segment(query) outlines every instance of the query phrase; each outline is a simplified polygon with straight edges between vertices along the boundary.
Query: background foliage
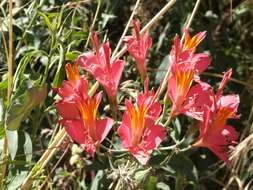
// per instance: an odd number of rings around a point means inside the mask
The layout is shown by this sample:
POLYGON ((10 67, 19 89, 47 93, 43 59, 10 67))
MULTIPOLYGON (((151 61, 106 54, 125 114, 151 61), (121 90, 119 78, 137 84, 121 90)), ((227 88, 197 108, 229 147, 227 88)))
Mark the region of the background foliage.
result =
MULTIPOLYGON (((42 0, 38 1, 16 0, 14 6, 13 34, 14 38, 14 87, 10 105, 6 110, 7 78, 7 60, 6 51, 8 39, 8 14, 6 1, 1 1, 0 24, 1 28, 0 43, 0 139, 4 137, 4 127, 3 116, 7 115, 9 147, 10 153, 8 176, 6 183, 8 189, 16 189, 48 146, 59 127, 58 122, 58 116, 53 106, 54 102, 57 98, 51 87, 60 86, 65 76, 64 65, 74 60, 80 53, 91 49, 90 45, 86 44, 97 7, 97 1, 66 1, 42 0)), ((85 155, 81 150, 67 138, 58 152, 44 171, 37 172, 34 188, 61 189, 103 189, 114 188, 115 181, 119 180, 131 187, 137 184, 140 189, 252 189, 253 167, 252 163, 253 157, 253 137, 250 137, 235 156, 234 161, 230 166, 226 167, 211 153, 206 149, 195 149, 177 155, 172 152, 159 155, 154 154, 150 162, 152 169, 135 165, 127 167, 124 158, 119 158, 113 163, 117 168, 112 169, 110 160, 105 156, 99 155, 93 160, 85 155), (135 167, 135 172, 128 169, 135 167)), ((226 92, 240 93, 241 102, 239 112, 242 118, 232 123, 241 134, 240 141, 251 135, 252 131, 252 102, 253 42, 253 1, 227 0, 220 1, 202 1, 190 30, 191 33, 207 30, 207 37, 199 50, 209 52, 212 56, 212 64, 202 77, 216 87, 222 76, 218 74, 233 67, 233 79, 226 88, 226 92)), ((148 63, 149 77, 153 79, 151 85, 157 87, 167 63, 164 58, 168 55, 175 33, 181 34, 182 29, 193 8, 195 1, 185 1, 179 0, 173 7, 150 31, 153 41, 148 63)), ((113 50, 116 45, 128 20, 135 2, 131 0, 120 1, 116 0, 106 1, 102 0, 100 10, 94 28, 104 40, 108 37, 113 50)), ((132 59, 125 58, 127 63, 122 81, 126 81, 120 85, 120 100, 130 96, 135 97, 140 85, 140 79, 132 59)), ((166 4, 166 0, 147 0, 138 7, 136 16, 144 25, 166 4)), ((187 129, 194 130, 195 123, 180 116, 174 123, 170 135, 174 141, 180 141, 187 129)), ((105 101, 101 113, 110 114, 105 101)))

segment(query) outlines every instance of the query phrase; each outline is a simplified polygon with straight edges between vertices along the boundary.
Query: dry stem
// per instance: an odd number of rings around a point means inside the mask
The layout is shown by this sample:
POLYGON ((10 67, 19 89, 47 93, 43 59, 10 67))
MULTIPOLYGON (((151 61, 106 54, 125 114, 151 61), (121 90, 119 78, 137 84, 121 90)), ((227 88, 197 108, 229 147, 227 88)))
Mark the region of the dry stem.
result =
MULTIPOLYGON (((7 106, 9 106, 11 97, 12 87, 12 81, 13 75, 12 77, 13 63, 13 35, 12 16, 12 0, 9 0, 9 43, 8 62, 8 81, 7 100, 7 106)), ((4 163, 1 168, 0 185, 0 189, 3 189, 7 167, 7 163, 9 163, 5 161, 8 160, 8 145, 7 130, 7 126, 5 123, 5 133, 3 145, 3 153, 2 151, 3 159, 4 163)))
POLYGON ((134 16, 138 6, 140 2, 140 0, 137 0, 134 8, 131 15, 125 28, 119 41, 117 44, 116 48, 115 48, 113 53, 112 55, 112 59, 113 59, 122 43, 125 36, 128 30, 132 20, 134 16))

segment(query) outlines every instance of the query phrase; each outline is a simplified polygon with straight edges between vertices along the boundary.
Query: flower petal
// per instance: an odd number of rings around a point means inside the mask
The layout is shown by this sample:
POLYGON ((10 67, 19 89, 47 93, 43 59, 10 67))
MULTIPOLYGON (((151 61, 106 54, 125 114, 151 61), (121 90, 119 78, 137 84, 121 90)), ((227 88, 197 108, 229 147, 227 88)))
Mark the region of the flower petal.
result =
POLYGON ((206 107, 210 107, 213 105, 214 101, 213 96, 214 98, 214 94, 211 87, 208 83, 202 82, 200 80, 200 82, 192 87, 189 92, 181 110, 179 111, 182 113, 195 119, 202 121, 204 120, 203 117, 206 107))
POLYGON ((124 148, 128 148, 130 147, 132 142, 131 127, 131 123, 130 119, 129 114, 125 112, 123 116, 122 123, 118 129, 117 132, 121 140, 122 145, 124 148))
POLYGON ((202 73, 203 71, 207 69, 207 68, 211 62, 211 58, 210 58, 209 54, 204 53, 200 53, 198 54, 194 54, 192 60, 192 62, 196 63, 195 64, 195 68, 198 73, 202 73))
POLYGON ((57 102, 55 105, 56 108, 58 113, 65 119, 76 119, 80 118, 80 116, 78 108, 76 107, 76 103, 74 102, 67 102, 60 100, 62 101, 57 102))
POLYGON ((177 103, 176 102, 177 91, 176 86, 176 79, 174 75, 172 76, 168 79, 167 92, 168 95, 173 104, 177 103))
POLYGON ((232 114, 231 118, 238 119, 239 116, 236 115, 237 111, 240 101, 239 95, 235 94, 231 94, 233 95, 229 95, 221 96, 218 102, 218 105, 219 103, 221 107, 223 107, 230 108, 232 113, 231 116, 232 114))
POLYGON ((64 126, 66 131, 71 138, 76 142, 80 144, 84 144, 86 140, 87 133, 84 126, 81 121, 82 120, 75 120, 63 119, 59 122, 64 126))
POLYGON ((63 83, 62 87, 58 88, 56 88, 56 90, 59 96, 61 96, 63 98, 67 98, 72 97, 72 99, 74 95, 75 95, 73 87, 69 81, 63 81, 63 83))
POLYGON ((230 69, 226 72, 225 72, 222 80, 219 87, 217 92, 216 94, 217 100, 221 95, 225 86, 230 79, 232 74, 232 69, 230 69))
POLYGON ((89 52, 88 52, 81 54, 77 59, 76 61, 83 69, 89 71, 87 72, 93 73, 95 67, 99 64, 97 58, 94 54, 95 53, 89 52))
POLYGON ((194 52, 197 47, 205 37, 206 35, 206 31, 200 32, 195 35, 191 38, 189 34, 188 29, 185 28, 184 30, 185 36, 184 45, 184 49, 189 49, 193 51, 194 52))
POLYGON ((145 165, 149 159, 151 154, 153 150, 159 146, 161 142, 165 139, 166 135, 166 130, 160 125, 152 125, 145 130, 142 141, 138 147, 131 147, 130 151, 133 156, 142 164, 145 165))
POLYGON ((213 151, 216 156, 220 159, 224 161, 228 164, 229 162, 228 156, 228 152, 235 146, 238 136, 238 134, 235 129, 231 126, 227 125, 226 124, 220 132, 219 130, 219 133, 215 135, 212 135, 209 140, 210 142, 208 146, 209 149, 213 151))
POLYGON ((109 118, 104 118, 106 119, 99 120, 96 122, 97 138, 98 143, 101 143, 105 138, 107 136, 113 125, 113 121, 114 123, 113 119, 109 118))
POLYGON ((111 71, 110 73, 113 80, 111 80, 115 82, 115 88, 117 89, 119 84, 120 78, 121 78, 124 67, 124 61, 122 60, 115 60, 112 62, 111 71))

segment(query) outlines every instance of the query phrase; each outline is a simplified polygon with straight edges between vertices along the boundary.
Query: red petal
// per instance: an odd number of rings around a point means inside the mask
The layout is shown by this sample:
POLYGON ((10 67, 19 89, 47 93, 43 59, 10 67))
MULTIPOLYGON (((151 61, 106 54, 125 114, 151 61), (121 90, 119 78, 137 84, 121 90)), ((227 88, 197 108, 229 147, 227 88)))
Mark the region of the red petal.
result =
POLYGON ((86 140, 87 132, 86 133, 85 128, 80 120, 66 120, 64 119, 59 122, 64 126, 66 131, 71 138, 76 142, 80 144, 84 144, 86 140))
POLYGON ((98 143, 101 143, 105 138, 111 129, 113 125, 113 121, 114 123, 113 119, 109 118, 104 118, 106 119, 98 120, 96 123, 97 136, 98 140, 97 138, 98 143))
POLYGON ((232 114, 231 118, 238 119, 239 116, 236 115, 237 111, 240 101, 239 95, 233 94, 231 95, 221 96, 217 103, 217 104, 221 104, 218 106, 230 108, 232 113, 232 114))
POLYGON ((220 159, 224 161, 228 164, 229 163, 228 154, 231 148, 235 146, 238 136, 238 134, 234 128, 231 126, 227 125, 223 127, 223 128, 219 133, 215 134, 212 135, 209 140, 210 143, 209 144, 207 147, 214 152, 216 156, 220 159))
POLYGON ((63 81, 63 83, 62 87, 57 89, 57 92, 59 95, 60 96, 63 98, 65 98, 73 96, 74 93, 75 95, 73 87, 69 81, 63 81))
POLYGON ((117 132, 121 140, 122 145, 124 148, 128 148, 130 147, 132 142, 131 129, 131 122, 129 116, 127 112, 125 112, 123 116, 122 123, 118 129, 117 132))
POLYGON ((80 118, 80 116, 79 111, 75 102, 68 102, 60 101, 56 103, 55 106, 59 114, 65 119, 76 119, 80 118))
POLYGON ((176 89, 176 80, 174 76, 171 76, 168 81, 167 90, 167 94, 172 102, 173 102, 173 105, 176 101, 176 92, 177 94, 176 89))
POLYGON ((207 69, 207 68, 211 62, 211 58, 210 58, 209 54, 201 53, 199 54, 197 54, 193 55, 193 59, 192 62, 195 62, 195 69, 196 69, 198 73, 200 73, 207 69))
POLYGON ((213 100, 214 94, 210 85, 204 82, 200 82, 191 88, 189 92, 182 108, 180 111, 182 113, 195 119, 202 121, 204 120, 203 117, 204 111, 206 108, 206 106, 211 107, 215 101, 213 100))
POLYGON ((165 128, 160 125, 152 125, 145 130, 142 141, 140 145, 143 149, 149 150, 153 150, 159 146, 161 142, 165 139, 166 135, 166 131, 165 128))
POLYGON ((115 87, 113 88, 117 89, 119 84, 119 82, 121 78, 124 67, 124 61, 122 60, 116 59, 118 60, 113 61, 112 64, 110 74, 111 78, 112 76, 112 80, 115 84, 115 87))
POLYGON ((86 79, 82 78, 76 82, 76 87, 75 85, 76 90, 78 93, 82 98, 83 99, 87 99, 88 97, 88 83, 86 79))
POLYGON ((97 58, 97 56, 93 54, 95 53, 89 52, 88 52, 81 54, 77 59, 77 61, 76 61, 81 67, 82 68, 87 71, 91 73, 92 75, 94 71, 94 70, 98 65, 99 64, 97 58))
POLYGON ((145 130, 142 141, 138 147, 132 147, 130 150, 130 151, 135 158, 142 164, 145 165, 149 159, 150 155, 154 149, 158 147, 163 140, 165 139, 166 135, 166 129, 159 125, 152 125, 145 130))
POLYGON ((230 79, 232 74, 232 69, 229 69, 224 75, 219 87, 217 93, 216 92, 217 100, 221 95, 225 86, 230 79))

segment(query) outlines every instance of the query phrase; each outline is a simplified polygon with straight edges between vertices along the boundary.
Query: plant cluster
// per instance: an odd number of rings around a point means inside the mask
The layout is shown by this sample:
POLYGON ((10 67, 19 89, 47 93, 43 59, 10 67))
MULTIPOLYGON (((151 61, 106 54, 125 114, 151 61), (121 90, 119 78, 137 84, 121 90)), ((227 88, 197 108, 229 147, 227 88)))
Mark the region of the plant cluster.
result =
POLYGON ((149 79, 146 66, 146 59, 152 44, 152 39, 147 32, 140 34, 140 22, 133 20, 134 32, 131 36, 126 36, 126 43, 127 49, 130 55, 135 61, 144 86, 144 92, 139 92, 136 98, 135 105, 130 98, 125 100, 123 116, 119 111, 117 97, 117 93, 120 80, 124 67, 124 61, 117 58, 111 58, 111 50, 108 41, 99 46, 98 35, 94 32, 92 36, 92 40, 94 51, 85 52, 76 59, 73 65, 66 63, 66 71, 68 80, 63 82, 63 86, 57 89, 57 93, 61 98, 55 105, 62 118, 60 122, 65 128, 69 136, 83 148, 92 158, 102 142, 106 138, 110 142, 109 147, 101 146, 108 151, 121 151, 121 149, 115 150, 114 145, 116 136, 115 133, 118 135, 125 152, 130 152, 135 159, 141 164, 146 165, 152 152, 159 149, 159 145, 166 139, 169 128, 169 122, 180 114, 184 114, 198 121, 197 125, 199 136, 192 145, 188 145, 188 149, 192 147, 204 147, 208 148, 222 160, 229 164, 228 154, 229 150, 233 149, 237 142, 238 135, 234 128, 226 123, 229 118, 238 118, 237 111, 239 103, 239 96, 234 94, 222 95, 223 89, 230 78, 232 73, 231 69, 225 73, 218 89, 215 94, 213 88, 207 83, 200 80, 199 74, 207 68, 211 61, 210 55, 203 53, 196 53, 196 49, 199 44, 205 37, 206 33, 201 32, 192 37, 188 34, 188 28, 184 32, 184 39, 176 35, 174 39, 174 43, 170 52, 169 57, 170 66, 167 72, 168 80, 164 78, 157 90, 149 90, 149 79), (113 118, 106 117, 102 119, 97 117, 98 108, 103 95, 102 91, 91 97, 88 93, 89 89, 87 80, 84 76, 80 76, 78 66, 85 71, 91 74, 103 87, 110 103, 113 118), (164 83, 167 87, 167 91, 164 95, 163 108, 159 100, 164 83), (161 123, 160 118, 167 118, 166 123, 161 123), (165 104, 165 102, 173 104, 170 109, 165 104), (114 133, 108 135, 113 126, 114 133), (169 115, 166 115, 166 109, 170 110, 169 115))

